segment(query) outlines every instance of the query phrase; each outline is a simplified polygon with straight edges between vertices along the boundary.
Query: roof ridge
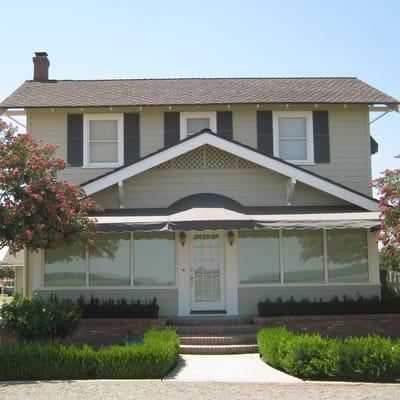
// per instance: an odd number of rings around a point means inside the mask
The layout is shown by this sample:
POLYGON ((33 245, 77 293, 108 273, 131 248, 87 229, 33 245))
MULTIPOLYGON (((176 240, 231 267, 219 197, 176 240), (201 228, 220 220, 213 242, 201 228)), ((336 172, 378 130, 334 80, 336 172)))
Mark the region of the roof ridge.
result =
MULTIPOLYGON (((173 80, 236 80, 240 79, 247 80, 255 80, 259 79, 264 80, 270 80, 287 79, 294 80, 317 79, 360 79, 354 76, 311 76, 295 77, 291 76, 271 77, 247 77, 241 76, 243 77, 179 77, 157 78, 121 78, 99 79, 51 79, 47 82, 90 82, 121 81, 159 81, 166 80, 164 81, 173 80)), ((35 82, 37 81, 31 80, 25 80, 25 82, 35 82)), ((41 83, 47 83, 45 82, 38 82, 41 83)))

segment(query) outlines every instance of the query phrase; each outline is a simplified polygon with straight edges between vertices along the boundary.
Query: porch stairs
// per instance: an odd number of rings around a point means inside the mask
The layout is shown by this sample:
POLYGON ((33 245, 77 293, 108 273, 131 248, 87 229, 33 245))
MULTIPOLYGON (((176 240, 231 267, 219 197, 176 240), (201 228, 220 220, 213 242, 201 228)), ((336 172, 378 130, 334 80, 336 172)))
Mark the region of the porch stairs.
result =
POLYGON ((168 326, 175 329, 180 338, 180 353, 185 354, 235 354, 254 353, 258 352, 258 347, 256 341, 256 335, 258 328, 254 323, 253 318, 233 317, 191 317, 187 318, 172 318, 167 321, 168 326))

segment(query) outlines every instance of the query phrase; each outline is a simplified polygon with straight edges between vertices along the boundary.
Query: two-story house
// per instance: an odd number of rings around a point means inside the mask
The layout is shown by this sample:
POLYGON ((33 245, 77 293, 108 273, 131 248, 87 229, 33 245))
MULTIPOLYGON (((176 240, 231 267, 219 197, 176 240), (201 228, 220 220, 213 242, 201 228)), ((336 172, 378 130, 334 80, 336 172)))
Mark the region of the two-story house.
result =
POLYGON ((258 302, 267 298, 328 299, 334 296, 380 295, 376 230, 379 225, 378 203, 371 196, 371 145, 369 115, 371 111, 397 109, 399 102, 356 78, 257 78, 86 80, 48 80, 49 61, 46 53, 36 53, 34 60, 34 79, 25 82, 0 105, 6 115, 26 114, 27 131, 43 142, 58 144, 58 155, 70 163, 62 177, 81 187, 106 210, 97 216, 100 231, 98 247, 113 241, 115 249, 109 257, 90 254, 79 242, 69 248, 28 253, 24 278, 26 295, 35 291, 78 299, 79 295, 146 300, 156 296, 161 315, 221 314, 240 315, 256 314, 258 302))

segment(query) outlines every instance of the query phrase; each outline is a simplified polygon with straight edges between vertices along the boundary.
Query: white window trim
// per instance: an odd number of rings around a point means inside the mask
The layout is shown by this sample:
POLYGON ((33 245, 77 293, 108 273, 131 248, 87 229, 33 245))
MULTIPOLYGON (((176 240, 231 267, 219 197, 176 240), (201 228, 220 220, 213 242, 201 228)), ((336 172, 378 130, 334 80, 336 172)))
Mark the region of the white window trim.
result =
POLYGON ((314 159, 313 127, 312 112, 310 111, 306 111, 302 112, 298 111, 273 111, 273 151, 275 157, 280 157, 279 152, 279 118, 306 118, 306 137, 307 143, 306 147, 307 153, 307 159, 303 160, 286 160, 289 162, 294 164, 307 165, 311 165, 315 164, 314 159))
POLYGON ((187 136, 186 131, 187 133, 187 119, 194 118, 209 118, 210 124, 210 129, 214 132, 216 133, 217 129, 216 118, 216 112, 181 112, 180 115, 180 138, 181 140, 186 138, 187 136))
POLYGON ((110 113, 108 114, 84 114, 83 131, 83 167, 90 168, 114 168, 123 165, 124 161, 124 154, 123 131, 123 113, 110 113), (89 133, 90 121, 95 120, 117 120, 117 134, 118 146, 117 150, 118 156, 118 161, 111 163, 90 163, 90 157, 89 153, 90 149, 89 142, 89 133))

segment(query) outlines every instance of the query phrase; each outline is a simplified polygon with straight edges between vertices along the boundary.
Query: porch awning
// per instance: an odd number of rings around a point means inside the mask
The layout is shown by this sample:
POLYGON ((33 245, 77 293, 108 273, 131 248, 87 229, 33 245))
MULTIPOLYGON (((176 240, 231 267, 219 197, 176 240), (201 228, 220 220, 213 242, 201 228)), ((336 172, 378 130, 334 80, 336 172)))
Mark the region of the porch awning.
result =
POLYGON ((159 231, 179 231, 229 230, 284 229, 323 229, 370 228, 378 228, 380 225, 378 212, 359 212, 325 213, 283 214, 249 214, 224 208, 203 208, 199 207, 165 215, 106 216, 96 217, 100 232, 159 231))

